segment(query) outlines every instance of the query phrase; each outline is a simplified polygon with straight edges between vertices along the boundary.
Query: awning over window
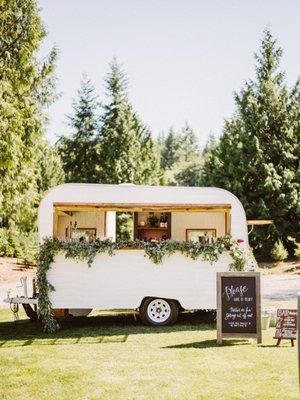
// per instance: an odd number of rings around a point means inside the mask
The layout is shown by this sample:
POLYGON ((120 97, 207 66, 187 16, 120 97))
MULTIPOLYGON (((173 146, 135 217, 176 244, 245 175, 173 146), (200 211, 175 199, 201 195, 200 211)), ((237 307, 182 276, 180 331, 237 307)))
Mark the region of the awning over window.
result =
POLYGON ((220 211, 222 212, 231 210, 231 204, 197 204, 193 203, 191 204, 187 203, 183 204, 169 203, 93 203, 83 203, 79 204, 71 203, 59 203, 55 202, 53 205, 56 210, 61 211, 106 211, 157 211, 167 212, 186 211, 220 211))
POLYGON ((247 225, 255 226, 256 225, 267 225, 272 224, 275 222, 272 220, 247 220, 247 225))

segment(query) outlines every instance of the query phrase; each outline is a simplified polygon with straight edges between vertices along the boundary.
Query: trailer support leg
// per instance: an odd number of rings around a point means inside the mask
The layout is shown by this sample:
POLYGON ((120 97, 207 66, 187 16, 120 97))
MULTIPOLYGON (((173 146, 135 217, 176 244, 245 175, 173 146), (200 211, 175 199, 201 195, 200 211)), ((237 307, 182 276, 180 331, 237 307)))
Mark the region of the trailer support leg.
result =
POLYGON ((29 317, 32 322, 37 322, 38 320, 37 312, 33 309, 32 308, 30 305, 31 304, 22 304, 25 312, 28 317, 29 317))

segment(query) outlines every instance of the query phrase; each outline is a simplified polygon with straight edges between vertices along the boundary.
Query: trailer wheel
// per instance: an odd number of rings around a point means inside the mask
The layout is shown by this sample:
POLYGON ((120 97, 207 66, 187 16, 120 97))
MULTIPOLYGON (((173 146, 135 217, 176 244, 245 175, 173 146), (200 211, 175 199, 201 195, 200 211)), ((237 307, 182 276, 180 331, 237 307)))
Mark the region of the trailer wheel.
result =
POLYGON ((141 306, 139 310, 140 317, 143 323, 147 325, 157 326, 170 325, 176 322, 179 312, 179 308, 177 303, 173 300, 158 298, 148 298, 143 301, 141 306))

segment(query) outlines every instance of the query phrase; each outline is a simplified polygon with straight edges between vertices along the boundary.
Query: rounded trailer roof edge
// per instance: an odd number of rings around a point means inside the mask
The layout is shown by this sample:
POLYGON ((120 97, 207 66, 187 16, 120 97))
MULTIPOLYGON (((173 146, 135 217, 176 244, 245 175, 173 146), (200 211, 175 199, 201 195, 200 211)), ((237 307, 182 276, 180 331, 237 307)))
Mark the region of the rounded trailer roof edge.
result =
MULTIPOLYGON (((101 189, 99 188, 107 189, 111 188, 114 192, 116 190, 124 193, 128 193, 134 191, 141 196, 144 188, 149 193, 154 191, 158 191, 157 195, 175 194, 189 194, 193 195, 200 194, 211 192, 221 192, 225 195, 222 197, 227 197, 226 201, 217 196, 217 201, 208 201, 207 203, 197 198, 197 201, 184 198, 185 199, 177 202, 178 196, 176 199, 172 198, 172 201, 161 200, 158 198, 154 199, 156 204, 187 204, 191 205, 194 204, 198 205, 203 204, 221 204, 228 203, 230 199, 237 204, 244 210, 243 206, 239 199, 231 192, 225 189, 217 187, 209 187, 203 186, 199 187, 179 186, 167 186, 145 185, 139 185, 123 183, 121 184, 108 184, 86 183, 63 183, 48 190, 44 195, 39 205, 38 210, 39 216, 43 206, 48 200, 52 202, 52 206, 56 203, 70 203, 79 204, 83 203, 87 204, 108 203, 120 203, 120 201, 113 200, 111 201, 99 201, 92 193, 89 197, 79 201, 74 198, 68 200, 63 198, 63 192, 70 192, 70 188, 79 189, 77 188, 101 189)), ((147 201, 143 200, 139 202, 135 196, 134 201, 124 201, 124 203, 129 203, 142 204, 153 203, 153 200, 147 201)), ((76 196, 79 193, 76 189, 76 196)))
POLYGON ((176 191, 180 190, 185 189, 189 191, 198 191, 202 189, 221 191, 236 199, 239 203, 240 202, 239 198, 231 192, 223 188, 218 187, 214 186, 174 186, 152 185, 138 185, 130 183, 113 184, 89 183, 74 183, 68 182, 70 183, 63 183, 53 187, 47 190, 44 194, 42 201, 50 194, 54 192, 63 187, 68 187, 72 186, 77 187, 81 186, 84 187, 92 187, 92 186, 96 187, 119 188, 125 189, 127 190, 141 188, 149 189, 152 188, 158 188, 161 190, 176 191))

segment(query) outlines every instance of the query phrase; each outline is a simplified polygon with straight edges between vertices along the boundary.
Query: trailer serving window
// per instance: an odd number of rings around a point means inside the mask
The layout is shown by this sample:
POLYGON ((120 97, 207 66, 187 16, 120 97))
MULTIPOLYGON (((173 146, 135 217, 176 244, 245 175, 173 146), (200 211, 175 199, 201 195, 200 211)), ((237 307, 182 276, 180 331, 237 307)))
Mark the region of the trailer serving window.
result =
POLYGON ((155 241, 169 239, 183 241, 198 237, 200 241, 202 237, 215 238, 220 237, 231 232, 231 204, 225 204, 138 204, 110 203, 86 204, 54 203, 54 214, 53 233, 54 237, 78 238, 78 232, 82 231, 85 236, 94 235, 95 238, 109 238, 114 239, 112 223, 108 219, 117 212, 126 212, 132 213, 133 219, 133 239, 138 240, 155 241))

